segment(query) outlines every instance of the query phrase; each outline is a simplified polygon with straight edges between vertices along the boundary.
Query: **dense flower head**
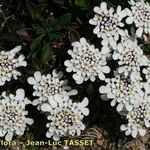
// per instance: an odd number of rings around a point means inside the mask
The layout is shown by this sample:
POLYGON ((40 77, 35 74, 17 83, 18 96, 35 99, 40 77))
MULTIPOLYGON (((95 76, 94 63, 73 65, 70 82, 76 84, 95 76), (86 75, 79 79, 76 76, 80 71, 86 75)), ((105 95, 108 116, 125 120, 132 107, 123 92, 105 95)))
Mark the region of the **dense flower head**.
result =
POLYGON ((143 136, 147 133, 146 132, 150 126, 150 85, 146 83, 145 84, 145 90, 142 95, 141 93, 140 95, 138 94, 136 98, 137 100, 134 104, 134 105, 133 109, 126 114, 126 118, 128 122, 128 124, 122 125, 121 128, 122 131, 125 131, 125 134, 128 135, 132 134, 132 137, 136 138, 138 135, 143 136))
POLYGON ((36 90, 33 92, 33 96, 39 97, 33 101, 33 105, 38 105, 44 102, 45 102, 49 101, 50 103, 52 102, 55 95, 62 95, 60 96, 69 95, 75 95, 77 94, 77 90, 71 90, 71 87, 69 86, 67 86, 68 81, 66 80, 61 80, 62 76, 63 78, 63 74, 60 70, 57 74, 57 71, 53 69, 52 74, 42 75, 41 72, 37 71, 34 73, 34 77, 29 77, 28 79, 28 83, 32 85, 33 85, 33 89, 36 90))
POLYGON ((55 96, 55 102, 57 103, 56 105, 52 105, 48 103, 43 103, 41 106, 41 110, 45 112, 48 112, 48 117, 49 123, 47 123, 48 132, 46 133, 46 137, 49 138, 53 137, 53 139, 57 141, 58 140, 63 136, 73 136, 77 134, 78 136, 82 133, 80 132, 85 129, 85 126, 82 121, 85 115, 86 117, 89 113, 89 109, 85 107, 88 105, 88 99, 85 97, 82 102, 78 103, 74 102, 71 101, 73 100, 68 98, 70 97, 63 97, 57 96, 57 99, 55 96))
POLYGON ((95 48, 94 45, 90 45, 86 40, 85 38, 81 38, 79 42, 77 41, 72 43, 73 49, 74 50, 68 50, 68 54, 72 56, 71 60, 66 60, 65 63, 64 63, 67 68, 66 69, 67 72, 75 72, 73 75, 73 79, 75 80, 77 84, 81 84, 85 81, 89 80, 89 78, 92 82, 95 81, 97 75, 100 78, 98 79, 104 80, 105 78, 105 74, 107 74, 110 72, 110 68, 106 65, 106 57, 98 50, 100 49, 95 48))
POLYGON ((135 95, 137 92, 141 92, 140 87, 140 81, 138 80, 131 80, 131 78, 129 77, 123 76, 125 75, 121 75, 117 73, 116 73, 114 78, 109 78, 105 80, 106 84, 106 86, 101 86, 99 90, 100 93, 105 95, 102 95, 102 98, 105 98, 112 99, 111 104, 111 106, 115 106, 117 103, 117 111, 122 111, 125 107, 127 111, 132 110, 133 106, 133 103, 136 101, 135 96, 135 95))
POLYGON ((124 26, 124 23, 121 22, 124 17, 126 17, 127 13, 126 14, 126 9, 122 10, 121 11, 121 6, 119 6, 117 7, 117 11, 115 12, 113 7, 107 8, 107 4, 104 2, 102 2, 99 8, 98 6, 94 7, 94 11, 96 14, 95 13, 94 18, 89 20, 89 23, 93 25, 95 25, 95 27, 93 31, 94 34, 97 34, 97 37, 105 39, 109 41, 111 45, 113 43, 115 43, 112 41, 118 41, 119 39, 119 35, 124 36, 125 36, 124 31, 120 28, 124 26))
POLYGON ((16 47, 10 51, 0 51, 0 86, 3 86, 4 85, 6 81, 10 81, 13 77, 15 80, 19 78, 17 77, 21 75, 21 74, 18 70, 17 72, 17 68, 22 66, 26 66, 27 64, 25 60, 23 59, 25 59, 24 55, 21 55, 23 54, 17 56, 18 52, 21 50, 21 46, 18 46, 16 47))
POLYGON ((26 118, 26 116, 28 113, 29 112, 25 110, 25 107, 27 104, 31 104, 31 100, 30 102, 26 97, 25 99, 25 93, 23 89, 19 89, 16 91, 16 95, 10 94, 8 96, 6 92, 3 92, 0 98, 0 137, 4 137, 5 135, 5 140, 9 141, 12 140, 13 136, 13 135, 17 135, 21 136, 23 135, 26 128, 26 125, 29 124, 29 125, 33 124, 33 119, 29 118, 26 118))
POLYGON ((137 28, 136 33, 137 37, 140 37, 144 34, 142 33, 146 34, 150 34, 150 4, 148 2, 144 2, 144 0, 137 1, 135 2, 134 0, 130 0, 129 3, 131 6, 131 12, 129 12, 129 16, 126 20, 127 25, 128 24, 132 24, 133 22, 138 29, 137 28))
POLYGON ((124 73, 125 76, 127 76, 133 73, 137 73, 140 72, 140 66, 143 66, 148 65, 148 59, 144 54, 143 56, 143 51, 140 47, 140 46, 137 45, 137 41, 130 40, 129 38, 123 38, 120 43, 119 43, 114 51, 113 56, 113 58, 114 60, 118 60, 119 69, 118 70, 119 73, 124 73))

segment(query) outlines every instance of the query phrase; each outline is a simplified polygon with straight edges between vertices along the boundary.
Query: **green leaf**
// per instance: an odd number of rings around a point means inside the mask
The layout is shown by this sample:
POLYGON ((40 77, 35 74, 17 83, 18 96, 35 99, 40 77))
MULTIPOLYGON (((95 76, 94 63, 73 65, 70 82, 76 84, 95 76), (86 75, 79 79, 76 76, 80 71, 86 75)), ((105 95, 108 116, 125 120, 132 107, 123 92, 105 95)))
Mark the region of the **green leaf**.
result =
POLYGON ((38 24, 34 24, 32 25, 35 30, 38 36, 39 35, 47 33, 45 32, 47 31, 38 24))
POLYGON ((76 0, 75 3, 76 7, 77 6, 82 10, 87 10, 87 6, 85 2, 85 0, 76 0))
POLYGON ((48 36, 49 37, 49 41, 54 40, 62 40, 62 36, 63 36, 61 33, 57 32, 53 33, 49 33, 48 36))
POLYGON ((44 35, 43 33, 42 35, 32 40, 30 47, 32 52, 39 46, 44 35))
POLYGON ((71 43, 77 41, 79 41, 80 37, 79 33, 75 30, 71 30, 71 32, 70 30, 68 35, 71 42, 71 43))
POLYGON ((40 27, 44 27, 48 26, 46 19, 42 16, 38 14, 34 17, 36 18, 36 22, 40 25, 42 26, 40 27))
POLYGON ((44 42, 44 46, 42 50, 42 62, 45 63, 49 61, 52 57, 53 53, 51 47, 49 42, 48 44, 45 40, 44 42))
POLYGON ((57 23, 61 26, 63 27, 67 25, 69 24, 67 23, 69 23, 71 18, 71 14, 69 13, 67 13, 62 16, 61 17, 58 21, 57 23))
POLYGON ((32 19, 34 20, 35 19, 37 14, 38 14, 38 12, 35 6, 31 1, 32 0, 26 0, 26 5, 31 14, 32 19))
POLYGON ((28 140, 34 140, 34 137, 32 133, 28 133, 28 131, 25 135, 25 139, 28 140))

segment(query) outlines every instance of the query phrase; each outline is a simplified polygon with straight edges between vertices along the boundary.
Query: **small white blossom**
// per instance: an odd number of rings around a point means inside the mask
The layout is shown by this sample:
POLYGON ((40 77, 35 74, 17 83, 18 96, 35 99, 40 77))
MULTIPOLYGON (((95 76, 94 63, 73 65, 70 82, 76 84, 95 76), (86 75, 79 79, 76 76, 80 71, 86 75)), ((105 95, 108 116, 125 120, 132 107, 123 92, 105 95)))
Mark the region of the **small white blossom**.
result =
POLYGON ((112 99, 111 104, 111 106, 115 106, 117 103, 117 111, 122 111, 125 107, 128 111, 132 110, 133 106, 133 103, 137 100, 135 99, 135 95, 137 92, 141 92, 140 88, 140 84, 139 80, 134 80, 132 81, 130 77, 127 77, 123 75, 117 74, 115 74, 115 78, 109 78, 105 80, 106 84, 106 86, 102 86, 99 88, 99 92, 105 95, 102 95, 102 99, 112 99))
POLYGON ((53 141, 54 140, 58 141, 62 136, 70 136, 78 135, 78 137, 81 133, 81 131, 85 129, 85 126, 82 121, 85 115, 86 117, 89 113, 89 109, 85 107, 87 106, 89 102, 87 98, 84 98, 82 102, 79 103, 73 102, 72 101, 69 97, 65 97, 62 99, 61 97, 57 96, 58 97, 54 100, 57 101, 57 105, 52 107, 52 105, 45 103, 41 105, 41 110, 45 112, 48 112, 48 116, 47 119, 51 122, 47 123, 46 127, 49 128, 47 134, 46 132, 46 137, 49 138, 53 137, 53 141))
POLYGON ((33 96, 39 97, 33 101, 33 105, 38 105, 48 101, 51 103, 53 103, 54 96, 57 95, 65 96, 66 95, 75 95, 77 94, 77 90, 71 90, 71 87, 69 86, 67 86, 68 80, 61 80, 62 76, 63 78, 63 73, 61 71, 57 73, 57 71, 53 69, 52 74, 42 75, 41 72, 37 71, 34 73, 34 77, 29 77, 28 79, 28 83, 32 85, 33 85, 33 89, 36 90, 33 92, 33 96))
POLYGON ((145 77, 148 83, 150 83, 150 64, 149 67, 143 69, 143 73, 145 74, 145 77))
POLYGON ((89 20, 89 23, 92 25, 96 26, 93 31, 94 34, 97 34, 97 37, 100 38, 100 37, 105 40, 102 41, 102 45, 108 45, 108 43, 113 46, 114 46, 119 39, 119 35, 124 36, 125 36, 124 30, 121 29, 121 27, 124 27, 124 23, 122 23, 122 19, 127 16, 127 12, 126 9, 122 10, 121 11, 121 6, 118 6, 117 9, 116 13, 112 7, 108 9, 107 6, 108 5, 104 2, 102 2, 99 8, 98 6, 94 7, 94 11, 96 14, 95 13, 94 18, 89 20))
POLYGON ((134 0, 130 0, 129 3, 131 6, 131 12, 129 12, 129 16, 126 20, 127 25, 128 24, 132 24, 133 22, 138 29, 137 28, 136 33, 137 37, 141 37, 144 33, 146 34, 150 34, 150 4, 148 2, 144 2, 144 0, 142 0, 135 2, 134 0))
POLYGON ((22 66, 26 66, 27 64, 25 60, 23 59, 25 59, 24 55, 20 54, 22 55, 16 56, 21 49, 21 46, 18 46, 16 47, 10 51, 1 51, 0 54, 0 86, 3 86, 4 85, 6 81, 10 81, 13 77, 15 80, 19 78, 17 77, 21 75, 21 74, 18 70, 17 72, 17 68, 22 66))
POLYGON ((16 95, 11 94, 7 95, 6 96, 6 92, 3 92, 0 98, 0 137, 4 137, 5 135, 5 140, 9 141, 12 140, 13 136, 13 135, 17 135, 21 136, 23 135, 27 125, 26 124, 30 125, 33 124, 33 119, 29 118, 26 118, 26 116, 28 113, 29 112, 25 110, 25 106, 29 104, 31 104, 31 100, 30 102, 26 97, 25 99, 25 93, 23 89, 19 89, 16 91, 16 95))
POLYGON ((148 65, 148 59, 144 54, 143 56, 143 51, 140 47, 140 46, 137 45, 137 41, 133 41, 129 39, 125 38, 123 39, 122 39, 120 43, 119 43, 114 51, 113 55, 113 59, 116 60, 118 60, 119 69, 118 70, 119 73, 124 73, 125 76, 127 76, 133 73, 137 73, 140 72, 140 66, 143 66, 148 65))
POLYGON ((132 137, 136 138, 138 135, 143 136, 147 133, 146 132, 150 126, 150 84, 145 83, 144 86, 145 91, 141 94, 140 95, 138 94, 136 98, 137 100, 134 104, 132 111, 129 111, 126 115, 126 119, 128 120, 128 124, 125 124, 121 125, 121 130, 124 131, 127 136, 131 134, 132 136, 132 137))
POLYGON ((75 80, 77 84, 81 84, 85 81, 89 80, 89 78, 92 82, 95 81, 97 75, 101 81, 105 79, 105 74, 107 74, 110 72, 110 68, 107 66, 106 57, 98 50, 100 49, 95 48, 94 45, 90 45, 86 40, 85 38, 81 38, 79 42, 77 41, 72 43, 73 49, 74 50, 68 50, 68 54, 72 56, 71 60, 66 60, 64 63, 67 68, 66 69, 67 72, 75 72, 73 75, 73 79, 75 80))

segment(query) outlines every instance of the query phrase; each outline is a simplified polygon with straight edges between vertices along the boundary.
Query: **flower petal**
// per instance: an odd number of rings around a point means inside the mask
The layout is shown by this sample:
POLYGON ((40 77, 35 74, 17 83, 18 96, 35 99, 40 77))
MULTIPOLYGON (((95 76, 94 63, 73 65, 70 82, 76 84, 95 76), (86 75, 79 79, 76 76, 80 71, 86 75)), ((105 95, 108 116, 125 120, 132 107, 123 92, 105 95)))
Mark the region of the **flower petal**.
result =
POLYGON ((37 84, 36 80, 32 77, 29 77, 27 80, 29 84, 33 85, 37 84))
POLYGON ((102 67, 103 74, 104 73, 108 74, 110 72, 110 68, 107 66, 106 66, 102 67))
POLYGON ((13 132, 11 133, 7 133, 5 137, 6 142, 7 141, 11 141, 13 137, 13 132))
POLYGON ((105 75, 101 72, 99 72, 98 76, 100 80, 105 80, 105 75))
POLYGON ((54 135, 53 138, 54 141, 59 141, 60 140, 60 136, 58 135, 54 135))
POLYGON ((32 125, 34 122, 34 120, 30 118, 25 118, 25 122, 30 125, 32 125))
POLYGON ((54 100, 50 99, 49 101, 50 105, 54 108, 57 107, 57 102, 53 99, 54 100))
POLYGON ((105 86, 101 86, 99 89, 99 92, 103 94, 106 93, 110 92, 110 89, 109 88, 105 86))
POLYGON ((86 45, 87 42, 85 38, 80 38, 80 42, 82 45, 86 45))
POLYGON ((102 2, 100 6, 102 10, 108 9, 107 8, 107 3, 106 2, 102 2))
POLYGON ((18 100, 23 100, 25 96, 25 92, 24 89, 17 89, 15 98, 18 100))
POLYGON ((136 138, 137 134, 137 129, 134 129, 131 134, 133 138, 136 138))
POLYGON ((125 131, 129 128, 127 126, 123 124, 123 125, 120 126, 120 130, 123 131, 125 131))
POLYGON ((133 20, 133 16, 132 18, 131 16, 127 18, 126 21, 127 24, 132 24, 134 19, 133 20))
POLYGON ((84 115, 87 116, 89 115, 89 109, 87 108, 85 108, 81 110, 84 115))
POLYGON ((53 132, 47 132, 46 135, 47 138, 51 138, 53 136, 53 132))
POLYGON ((20 51, 22 47, 21 45, 20 45, 16 47, 11 50, 11 52, 16 53, 20 51))
POLYGON ((41 106, 41 110, 45 112, 49 112, 53 109, 52 108, 49 104, 45 103, 44 102, 41 106))
POLYGON ((81 103, 82 107, 86 107, 89 103, 89 101, 87 97, 85 97, 81 103))
POLYGON ((41 72, 40 71, 36 71, 34 74, 34 76, 37 82, 39 82, 41 79, 41 72))
POLYGON ((143 136, 146 134, 146 130, 141 128, 139 129, 139 133, 142 137, 143 136))
POLYGON ((143 33, 143 29, 144 28, 140 27, 136 30, 136 33, 137 37, 141 37, 143 33))
POLYGON ((124 106, 122 103, 119 103, 117 106, 117 110, 118 112, 122 111, 122 110, 124 106))
POLYGON ((106 54, 110 52, 110 48, 107 46, 103 46, 101 49, 102 54, 106 54))
POLYGON ((68 95, 72 96, 70 95, 77 95, 78 93, 78 91, 74 89, 74 90, 69 91, 68 94, 68 95))

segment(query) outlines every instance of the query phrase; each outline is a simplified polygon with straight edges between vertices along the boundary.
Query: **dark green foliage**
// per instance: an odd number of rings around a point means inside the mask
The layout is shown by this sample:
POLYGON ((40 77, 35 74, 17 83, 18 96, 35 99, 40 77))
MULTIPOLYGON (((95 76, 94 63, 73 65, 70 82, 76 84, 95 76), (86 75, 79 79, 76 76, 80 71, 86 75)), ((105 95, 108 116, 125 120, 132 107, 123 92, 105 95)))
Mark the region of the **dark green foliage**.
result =
POLYGON ((64 35, 61 31, 67 26, 70 21, 71 17, 71 13, 67 13, 63 15, 59 18, 50 18, 52 19, 45 18, 39 14, 35 6, 32 2, 27 0, 27 6, 30 12, 31 16, 34 21, 33 25, 32 26, 36 33, 36 37, 32 40, 30 47, 31 48, 31 52, 28 57, 32 56, 32 58, 37 57, 38 54, 40 54, 40 58, 43 64, 51 60, 53 55, 53 52, 51 46, 51 41, 56 40, 62 40, 62 39, 64 35))
POLYGON ((82 10, 87 10, 87 8, 86 1, 84 0, 75 0, 75 5, 77 6, 82 10))

